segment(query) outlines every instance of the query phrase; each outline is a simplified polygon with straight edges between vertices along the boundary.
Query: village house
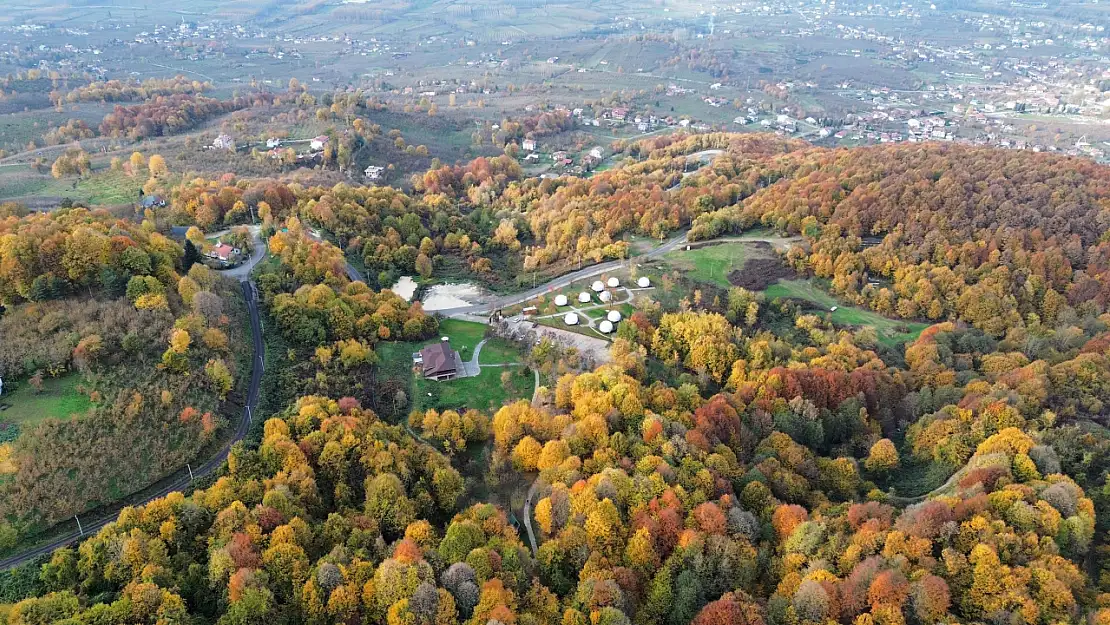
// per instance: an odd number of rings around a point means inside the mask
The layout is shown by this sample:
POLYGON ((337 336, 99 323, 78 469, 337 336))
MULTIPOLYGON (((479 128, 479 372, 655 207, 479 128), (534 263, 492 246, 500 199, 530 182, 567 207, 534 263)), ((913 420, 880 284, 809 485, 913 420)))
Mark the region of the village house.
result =
POLYGON ((534 151, 537 149, 537 145, 535 139, 524 139, 522 142, 522 149, 528 151, 534 151))
POLYGON ((603 158, 604 152, 603 148, 599 146, 595 146, 589 151, 589 155, 591 158, 599 160, 603 158))
POLYGON ((414 368, 418 367, 425 379, 440 381, 455 379, 458 375, 459 364, 461 360, 457 352, 451 348, 448 338, 444 336, 440 342, 425 347, 419 352, 413 354, 414 368))
POLYGON ((371 165, 365 169, 365 175, 368 180, 378 180, 381 176, 385 169, 384 167, 371 165))
POLYGON ((314 138, 310 141, 310 149, 314 151, 318 151, 323 150, 326 145, 328 144, 329 140, 328 136, 321 135, 314 138))
POLYGON ((281 144, 281 139, 274 137, 270 137, 272 138, 267 139, 266 144, 267 149, 271 149, 279 147, 281 144))
POLYGON ((229 263, 240 253, 239 249, 233 247, 224 243, 217 241, 216 245, 209 249, 205 255, 210 258, 218 260, 224 263, 229 263))
POLYGON ((236 147, 235 143, 231 136, 224 134, 220 134, 213 142, 211 147, 214 149, 234 151, 236 147))
POLYGON ((167 202, 159 195, 152 195, 144 195, 139 202, 144 209, 148 208, 165 207, 167 202))

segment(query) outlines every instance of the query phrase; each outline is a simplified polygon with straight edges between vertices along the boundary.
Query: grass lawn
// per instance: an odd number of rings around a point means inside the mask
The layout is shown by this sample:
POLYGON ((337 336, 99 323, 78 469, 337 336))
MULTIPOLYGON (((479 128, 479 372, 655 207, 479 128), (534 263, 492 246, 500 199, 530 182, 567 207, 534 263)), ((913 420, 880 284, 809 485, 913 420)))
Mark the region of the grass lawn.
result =
POLYGON ((695 281, 714 284, 726 289, 731 286, 728 280, 729 273, 741 269, 747 260, 758 256, 760 252, 746 242, 733 242, 716 245, 712 245, 688 251, 680 250, 668 253, 664 257, 665 261, 686 273, 689 278, 695 281))
POLYGON ((520 353, 515 344, 507 340, 496 337, 490 339, 483 347, 479 359, 479 364, 495 364, 519 362, 521 358, 520 353))
POLYGON ((0 421, 14 423, 24 428, 49 418, 63 419, 75 414, 82 414, 94 405, 87 396, 80 393, 75 389, 82 381, 81 375, 71 374, 56 378, 45 378, 43 384, 43 392, 36 394, 30 383, 23 381, 15 391, 4 394, 0 401, 11 406, 0 414, 0 421))
POLYGON ((439 382, 417 379, 415 385, 416 394, 413 400, 413 408, 423 410, 434 408, 438 410, 453 409, 458 410, 465 409, 494 410, 509 402, 524 398, 530 398, 534 390, 534 377, 531 372, 524 374, 524 367, 484 367, 479 376, 439 382), (507 388, 502 384, 501 374, 506 371, 511 372, 511 378, 507 388))
POLYGON ((816 307, 827 312, 834 306, 838 307, 836 311, 831 313, 831 319, 834 324, 845 326, 874 327, 879 336, 880 342, 890 346, 915 340, 929 324, 917 322, 890 319, 875 312, 839 303, 834 296, 820 289, 811 280, 781 280, 764 291, 768 300, 779 298, 789 298, 807 301, 816 307))
POLYGON ((453 319, 445 319, 440 322, 439 332, 441 336, 449 337, 451 346, 458 351, 463 359, 468 360, 472 357, 474 348, 482 339, 487 328, 484 324, 453 319))

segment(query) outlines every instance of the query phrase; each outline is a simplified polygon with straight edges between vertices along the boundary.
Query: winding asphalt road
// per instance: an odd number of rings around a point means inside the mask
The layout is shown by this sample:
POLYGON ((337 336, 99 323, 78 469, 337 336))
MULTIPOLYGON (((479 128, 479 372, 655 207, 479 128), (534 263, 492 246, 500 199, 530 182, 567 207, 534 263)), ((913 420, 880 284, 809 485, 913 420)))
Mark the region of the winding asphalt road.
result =
MULTIPOLYGON (((227 457, 233 444, 243 439, 251 428, 252 412, 257 406, 263 368, 263 359, 264 349, 258 305, 258 294, 255 284, 244 276, 240 283, 250 316, 254 357, 250 384, 248 388, 247 401, 232 438, 209 460, 193 470, 193 476, 199 478, 216 471, 223 463, 227 457)), ((15 556, 0 561, 0 571, 17 567, 38 557, 75 542, 84 536, 94 534, 103 527, 117 518, 118 514, 111 514, 98 520, 83 525, 84 532, 74 531, 15 556)), ((136 502, 130 505, 141 505, 153 500, 161 498, 172 492, 187 490, 192 480, 189 476, 184 476, 172 481, 142 502, 136 502)))

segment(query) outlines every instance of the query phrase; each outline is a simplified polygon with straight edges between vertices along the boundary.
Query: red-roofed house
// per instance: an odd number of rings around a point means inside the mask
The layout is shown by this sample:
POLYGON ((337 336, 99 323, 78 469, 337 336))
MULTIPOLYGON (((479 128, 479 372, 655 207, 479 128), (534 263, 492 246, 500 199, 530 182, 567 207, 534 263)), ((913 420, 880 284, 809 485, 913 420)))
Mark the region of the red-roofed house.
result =
POLYGON ((239 250, 221 242, 217 242, 206 254, 208 257, 216 259, 226 263, 231 261, 239 252, 239 250))

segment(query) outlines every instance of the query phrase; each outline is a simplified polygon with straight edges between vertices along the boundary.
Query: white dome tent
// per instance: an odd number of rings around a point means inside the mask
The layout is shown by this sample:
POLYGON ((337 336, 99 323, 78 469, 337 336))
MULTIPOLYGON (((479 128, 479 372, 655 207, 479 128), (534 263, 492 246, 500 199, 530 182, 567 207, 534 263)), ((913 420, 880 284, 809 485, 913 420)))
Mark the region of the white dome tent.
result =
POLYGON ((555 305, 560 307, 568 305, 568 300, 567 296, 563 294, 560 294, 555 297, 555 305))
POLYGON ((603 320, 605 321, 601 321, 598 327, 599 331, 604 334, 608 334, 612 332, 614 328, 613 324, 607 320, 603 320))
POLYGON ((593 282, 591 289, 595 292, 600 292, 604 290, 605 286, 603 282, 599 280, 593 282))
POLYGON ((600 300, 603 302, 607 302, 611 301, 612 297, 612 293, 608 291, 602 291, 599 295, 600 300))
POLYGON ((579 322, 579 316, 575 313, 567 313, 564 317, 564 323, 569 326, 577 325, 579 322))
POLYGON ((651 282, 648 277, 644 276, 639 278, 637 282, 638 287, 643 288, 647 288, 651 286, 651 282))
POLYGON ((591 297, 589 293, 584 291, 578 295, 578 302, 583 303, 588 303, 591 301, 591 297))
POLYGON ((607 316, 607 320, 613 323, 617 323, 617 322, 621 321, 622 317, 621 311, 613 310, 608 312, 607 316))
POLYGON ((616 288, 620 286, 620 282, 618 278, 614 276, 609 278, 607 282, 607 286, 611 288, 616 288))

